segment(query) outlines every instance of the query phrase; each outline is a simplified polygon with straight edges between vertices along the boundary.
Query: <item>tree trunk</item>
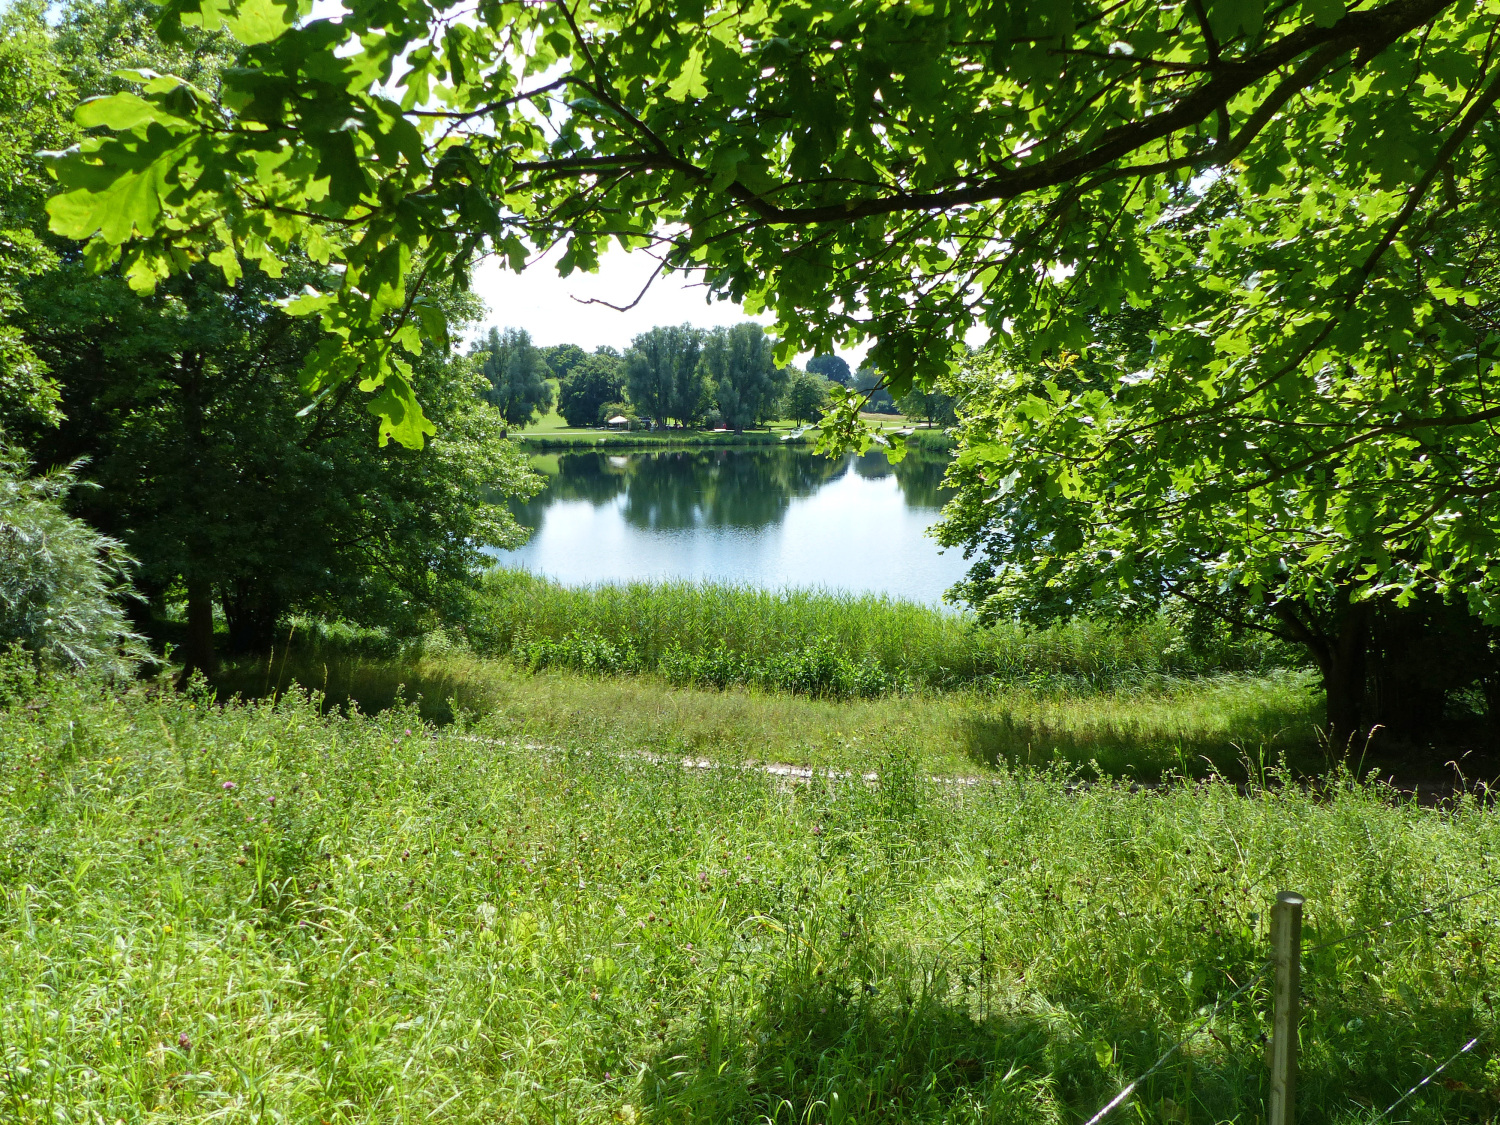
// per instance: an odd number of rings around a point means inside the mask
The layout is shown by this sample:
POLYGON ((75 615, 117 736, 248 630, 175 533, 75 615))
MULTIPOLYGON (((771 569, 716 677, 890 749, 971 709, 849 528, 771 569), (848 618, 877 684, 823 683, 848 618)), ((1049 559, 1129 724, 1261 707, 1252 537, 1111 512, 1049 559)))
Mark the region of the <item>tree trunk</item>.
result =
POLYGON ((200 671, 206 676, 212 676, 216 670, 214 646, 212 585, 204 579, 190 579, 187 584, 188 606, 188 624, 183 667, 177 686, 182 689, 195 671, 200 671))

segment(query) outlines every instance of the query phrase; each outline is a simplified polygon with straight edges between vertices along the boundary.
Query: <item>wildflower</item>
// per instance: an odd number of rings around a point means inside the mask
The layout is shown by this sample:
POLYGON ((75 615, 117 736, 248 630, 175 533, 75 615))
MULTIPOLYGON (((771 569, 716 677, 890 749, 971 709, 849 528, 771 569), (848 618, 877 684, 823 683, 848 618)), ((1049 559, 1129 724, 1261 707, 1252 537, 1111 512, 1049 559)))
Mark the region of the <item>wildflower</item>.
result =
POLYGON ((222 782, 222 788, 227 791, 231 791, 237 788, 236 783, 229 781, 222 782))
POLYGON ((177 1040, 179 1048, 184 1051, 191 1051, 192 1044, 188 1036, 185 1032, 180 1032, 177 1040))
POLYGON ((277 799, 275 795, 270 795, 267 799, 270 807, 274 809, 276 804, 277 799))

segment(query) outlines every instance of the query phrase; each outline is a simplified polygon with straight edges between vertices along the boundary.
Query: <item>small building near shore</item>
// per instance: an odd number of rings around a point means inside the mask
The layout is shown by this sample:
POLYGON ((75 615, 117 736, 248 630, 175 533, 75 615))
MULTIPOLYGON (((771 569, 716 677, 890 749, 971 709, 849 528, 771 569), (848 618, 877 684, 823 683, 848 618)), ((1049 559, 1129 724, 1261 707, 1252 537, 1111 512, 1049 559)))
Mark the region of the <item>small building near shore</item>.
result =
POLYGON ((607 426, 612 430, 627 430, 631 429, 631 420, 623 415, 616 415, 607 419, 607 426))

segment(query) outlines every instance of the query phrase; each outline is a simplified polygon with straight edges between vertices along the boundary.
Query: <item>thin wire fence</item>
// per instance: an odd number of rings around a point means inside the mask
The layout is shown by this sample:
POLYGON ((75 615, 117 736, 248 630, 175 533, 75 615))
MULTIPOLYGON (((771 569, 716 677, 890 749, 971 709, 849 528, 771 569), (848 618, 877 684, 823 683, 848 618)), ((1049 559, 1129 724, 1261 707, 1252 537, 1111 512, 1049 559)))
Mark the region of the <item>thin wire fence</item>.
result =
MULTIPOLYGON (((1213 1019, 1226 1007, 1245 994, 1274 967, 1270 960, 1260 966, 1250 978, 1233 992, 1219 999, 1208 1012, 1199 1016, 1185 1035, 1171 1046, 1147 1069, 1130 1082, 1083 1124, 1099 1125, 1115 1110, 1126 1103, 1144 1083, 1163 1068, 1169 1060, 1211 1026, 1213 1019)), ((1359 939, 1387 933, 1394 927, 1413 920, 1428 918, 1465 902, 1500 890, 1500 880, 1475 890, 1371 926, 1360 929, 1300 950, 1300 957, 1305 958, 1359 939)), ((1405 1102, 1444 1072, 1446 1068, 1477 1045, 1483 1036, 1472 1037, 1457 1050, 1388 1107, 1371 1119, 1371 1125, 1386 1119, 1405 1102)))
POLYGON ((1369 927, 1363 928, 1303 950, 1303 956, 1308 956, 1340 945, 1359 937, 1385 932, 1391 928, 1407 921, 1431 916, 1461 903, 1486 894, 1500 890, 1500 880, 1482 888, 1369 927))
POLYGON ((1480 1037, 1474 1036, 1457 1051, 1426 1076, 1388 1107, 1373 1119, 1372 1124, 1386 1118, 1415 1093, 1427 1085, 1447 1068, 1450 1064, 1469 1051, 1480 1041, 1480 1037))
POLYGON ((1125 1103, 1140 1085, 1156 1073, 1179 1051, 1210 1025, 1214 1017, 1225 1007, 1244 994, 1264 977, 1271 965, 1267 961, 1248 980, 1232 993, 1216 1002, 1209 1012, 1201 1016, 1187 1034, 1172 1046, 1149 1068, 1126 1086, 1097 1112, 1085 1125, 1099 1125, 1112 1111, 1125 1103))

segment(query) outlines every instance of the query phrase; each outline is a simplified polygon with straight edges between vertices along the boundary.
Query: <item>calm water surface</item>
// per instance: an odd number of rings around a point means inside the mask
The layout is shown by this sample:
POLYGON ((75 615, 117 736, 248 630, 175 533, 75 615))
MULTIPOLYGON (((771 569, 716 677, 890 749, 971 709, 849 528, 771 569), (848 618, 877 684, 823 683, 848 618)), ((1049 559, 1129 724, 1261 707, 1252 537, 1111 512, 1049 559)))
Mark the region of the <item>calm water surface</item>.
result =
POLYGON ((940 485, 947 457, 917 450, 893 467, 878 453, 829 460, 805 449, 784 447, 612 454, 580 452, 534 458, 550 482, 537 498, 514 508, 520 521, 534 530, 530 543, 517 551, 496 553, 503 565, 522 567, 570 584, 668 578, 703 579, 751 583, 768 587, 818 587, 884 594, 934 604, 965 569, 960 552, 942 552, 927 533, 948 495, 940 485))

